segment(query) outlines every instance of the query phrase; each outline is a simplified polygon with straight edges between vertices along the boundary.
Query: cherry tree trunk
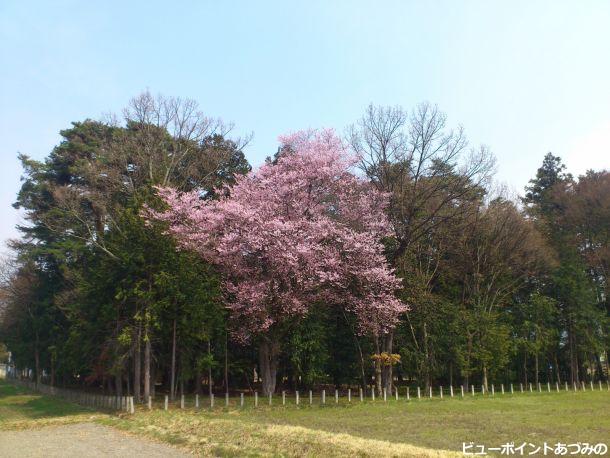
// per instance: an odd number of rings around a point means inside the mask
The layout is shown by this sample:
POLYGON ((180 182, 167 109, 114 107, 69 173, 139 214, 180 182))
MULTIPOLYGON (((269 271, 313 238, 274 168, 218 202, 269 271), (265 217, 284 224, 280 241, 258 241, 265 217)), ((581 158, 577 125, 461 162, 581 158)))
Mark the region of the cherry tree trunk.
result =
POLYGON ((259 356, 260 374, 262 382, 262 390, 264 397, 275 392, 277 371, 279 355, 279 342, 273 339, 263 339, 259 346, 259 356))

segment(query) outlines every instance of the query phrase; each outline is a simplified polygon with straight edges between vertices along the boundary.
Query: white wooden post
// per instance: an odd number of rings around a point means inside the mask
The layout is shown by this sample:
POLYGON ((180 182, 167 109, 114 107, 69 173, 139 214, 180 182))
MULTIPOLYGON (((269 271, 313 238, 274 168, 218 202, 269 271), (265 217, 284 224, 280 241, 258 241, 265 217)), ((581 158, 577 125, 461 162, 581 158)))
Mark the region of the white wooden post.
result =
POLYGON ((593 382, 591 379, 590 383, 591 391, 595 390, 594 389, 593 386, 593 382))
POLYGON ((475 389, 474 385, 475 384, 471 385, 472 396, 474 397, 475 395, 475 389))
POLYGON ((240 394, 240 407, 244 407, 244 394, 242 391, 240 394))
POLYGON ((464 398, 464 385, 462 385, 460 386, 461 390, 461 397, 464 398))
POLYGON ((373 401, 375 401, 375 389, 373 386, 371 389, 371 396, 373 401))
POLYGON ((168 409, 168 395, 165 395, 164 400, 164 410, 167 411, 168 409))
POLYGON ((601 392, 602 388, 602 383, 600 379, 599 381, 599 389, 601 392))
POLYGON ((533 392, 532 385, 531 381, 529 384, 530 393, 531 392, 533 392))
POLYGON ((351 388, 348 388, 348 403, 351 403, 351 388))
POLYGON ((182 393, 180 403, 180 408, 183 409, 185 408, 185 397, 182 393))
POLYGON ((295 391, 296 403, 297 407, 299 404, 299 391, 295 391))
POLYGON ((439 390, 440 396, 441 400, 443 397, 443 388, 441 385, 439 390))
POLYGON ((503 394, 505 394, 504 385, 505 384, 501 384, 501 394, 505 395, 503 394))
POLYGON ((199 398, 199 394, 196 394, 195 397, 195 408, 198 409, 199 409, 200 405, 199 398))
POLYGON ((454 395, 453 387, 451 384, 450 387, 450 397, 452 397, 453 399, 454 395))
POLYGON ((258 406, 258 395, 257 391, 254 392, 255 398, 255 407, 258 406))
POLYGON ((429 397, 432 398, 433 396, 432 390, 432 386, 430 386, 429 389, 429 397))
POLYGON ((322 390, 322 404, 325 404, 326 393, 325 390, 322 390))
POLYGON ((569 388, 567 380, 565 383, 565 391, 569 391, 569 388))
POLYGON ((273 393, 269 393, 269 403, 270 407, 272 405, 272 401, 273 393))
POLYGON ((542 383, 538 382, 538 391, 541 392, 541 384, 542 383))
POLYGON ((130 413, 133 414, 135 413, 134 403, 134 399, 133 396, 130 396, 130 413))
POLYGON ((286 391, 282 390, 282 405, 285 405, 286 398, 285 397, 285 392, 286 391))
POLYGON ((228 407, 229 405, 229 393, 227 390, 225 393, 225 407, 228 407))
POLYGON ((383 399, 385 403, 387 400, 387 390, 384 386, 383 391, 383 399))
POLYGON ((560 391, 559 388, 559 384, 560 383, 556 382, 556 391, 559 392, 560 391))
POLYGON ((360 386, 359 391, 360 402, 363 402, 364 398, 363 400, 363 390, 360 386))
POLYGON ((511 394, 514 394, 513 384, 511 382, 510 387, 511 394))
POLYGON ((152 410, 152 399, 150 395, 148 397, 148 410, 152 410))
POLYGON ((492 396, 495 396, 495 389, 494 384, 492 384, 492 388, 491 393, 492 391, 492 396))
POLYGON ((313 401, 312 396, 312 390, 309 390, 309 403, 311 406, 313 401))
POLYGON ((547 392, 550 392, 550 382, 547 382, 547 392))
POLYGON ((523 385, 524 384, 520 383, 520 392, 523 393, 523 385))
POLYGON ((399 396, 398 389, 399 388, 395 387, 395 398, 397 402, 399 398, 399 396))
POLYGON ((339 396, 338 391, 339 390, 335 389, 335 403, 338 404, 339 400, 339 396))
POLYGON ((417 388, 417 395, 418 399, 421 399, 421 391, 419 385, 417 388))
POLYGON ((407 399, 409 402, 410 398, 410 387, 407 387, 407 399))

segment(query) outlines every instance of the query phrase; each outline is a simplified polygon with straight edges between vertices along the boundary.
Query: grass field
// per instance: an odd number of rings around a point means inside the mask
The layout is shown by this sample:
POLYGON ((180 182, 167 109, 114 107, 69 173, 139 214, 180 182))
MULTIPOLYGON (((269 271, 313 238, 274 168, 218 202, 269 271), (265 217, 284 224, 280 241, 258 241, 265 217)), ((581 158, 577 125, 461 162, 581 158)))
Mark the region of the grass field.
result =
POLYGON ((472 441, 492 448, 508 442, 537 444, 563 442, 607 442, 610 437, 610 391, 540 393, 458 399, 372 402, 321 406, 261 406, 257 408, 202 410, 172 408, 168 411, 138 409, 135 415, 109 415, 99 414, 56 400, 26 393, 0 383, 0 427, 25 427, 30 424, 82 421, 89 418, 140 435, 144 435, 184 447, 199 455, 247 456, 430 456, 447 454, 436 450, 461 451, 462 443, 472 441))

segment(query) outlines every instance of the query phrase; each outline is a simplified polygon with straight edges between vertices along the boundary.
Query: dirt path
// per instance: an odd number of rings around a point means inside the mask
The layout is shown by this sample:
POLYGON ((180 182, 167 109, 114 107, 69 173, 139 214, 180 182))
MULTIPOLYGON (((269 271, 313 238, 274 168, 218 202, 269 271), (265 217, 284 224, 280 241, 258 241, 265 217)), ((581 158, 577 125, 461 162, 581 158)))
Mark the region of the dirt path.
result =
POLYGON ((38 429, 0 432, 0 457, 13 458, 37 458, 108 457, 126 457, 130 458, 141 457, 159 458, 164 457, 186 457, 190 455, 168 445, 160 444, 130 436, 108 427, 89 423, 78 423, 69 425, 45 427, 38 429))

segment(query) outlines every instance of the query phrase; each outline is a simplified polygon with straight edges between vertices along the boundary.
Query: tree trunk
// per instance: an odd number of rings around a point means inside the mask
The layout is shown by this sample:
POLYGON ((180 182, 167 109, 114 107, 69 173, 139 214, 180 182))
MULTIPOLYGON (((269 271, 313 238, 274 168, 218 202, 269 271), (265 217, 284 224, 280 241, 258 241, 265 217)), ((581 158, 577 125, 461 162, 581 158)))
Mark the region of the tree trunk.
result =
POLYGON ((116 385, 116 396, 118 397, 122 397, 122 374, 120 371, 116 376, 115 387, 116 385))
POLYGON ((39 336, 37 331, 36 333, 35 342, 35 382, 37 387, 41 380, 40 361, 39 340, 39 336))
POLYGON ((136 342, 134 350, 134 387, 133 385, 134 396, 137 402, 141 401, 140 400, 141 394, 141 351, 140 347, 141 341, 141 328, 140 324, 138 324, 136 336, 136 342))
MULTIPOLYGON (((387 393, 392 393, 393 381, 393 366, 390 364, 383 366, 381 375, 382 381, 382 388, 386 389, 387 393)), ((390 355, 392 354, 393 348, 393 332, 390 332, 383 337, 383 351, 390 355)))
POLYGON ((557 357, 557 353, 554 353, 554 360, 556 372, 556 376, 557 382, 559 384, 563 383, 561 381, 560 370, 557 357))
MULTIPOLYGON (((213 391, 212 368, 210 363, 208 366, 208 385, 210 399, 212 397, 213 391)), ((211 363, 211 342, 212 341, 208 340, 208 350, 209 362, 211 363)))
POLYGON ((173 327, 172 350, 171 368, 170 383, 170 394, 172 401, 175 399, 175 387, 176 365, 176 320, 174 317, 173 323, 173 327))
POLYGON ((486 393, 488 390, 488 375, 487 366, 485 365, 483 365, 483 385, 485 389, 486 393))
POLYGON ((279 357, 279 342, 273 339, 262 339, 259 348, 259 361, 263 395, 266 396, 275 392, 278 361, 279 357))
POLYGON ((149 333, 149 326, 147 322, 145 325, 145 334, 144 367, 144 398, 146 403, 151 393, 150 389, 151 381, 151 341, 149 333))

